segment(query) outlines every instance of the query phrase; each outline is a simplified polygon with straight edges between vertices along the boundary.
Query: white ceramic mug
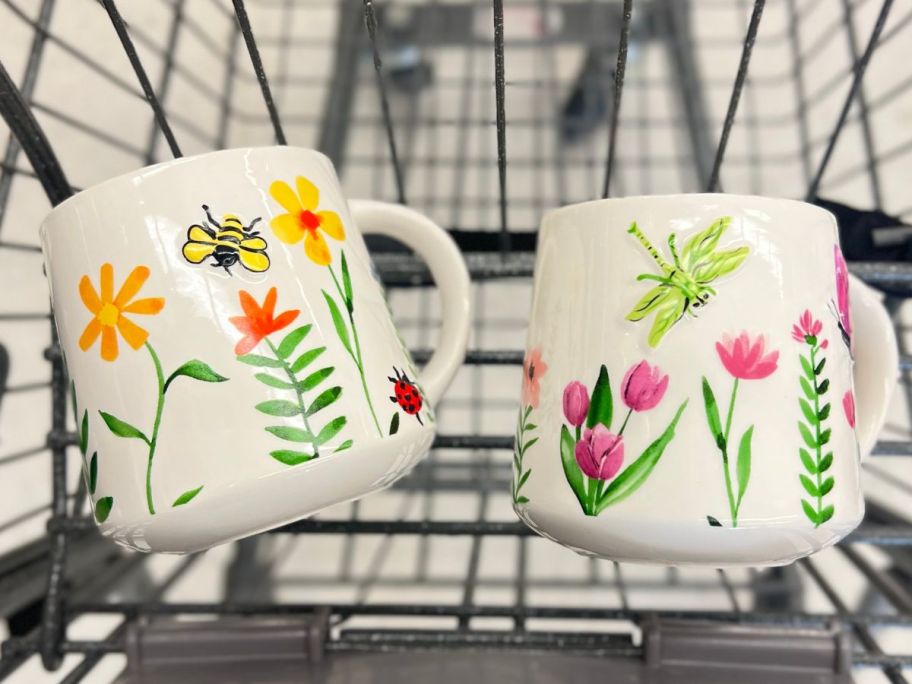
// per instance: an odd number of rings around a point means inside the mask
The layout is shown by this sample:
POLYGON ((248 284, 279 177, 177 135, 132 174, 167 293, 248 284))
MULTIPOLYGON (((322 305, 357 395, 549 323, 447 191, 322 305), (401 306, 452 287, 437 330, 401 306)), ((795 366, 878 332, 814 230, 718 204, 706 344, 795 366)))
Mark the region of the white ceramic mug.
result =
POLYGON ((889 318, 870 288, 850 280, 838 243, 836 219, 823 209, 795 201, 719 194, 700 194, 603 200, 565 207, 545 215, 540 232, 514 469, 514 510, 536 531, 582 553, 626 561, 728 565, 783 564, 834 543, 859 525, 864 510, 859 478, 860 450, 870 450, 882 425, 898 372, 898 354, 889 318), (853 326, 849 311, 849 291, 857 314, 853 326))
POLYGON ((360 201, 346 202, 330 159, 317 152, 289 146, 227 150, 163 163, 103 182, 60 204, 46 218, 41 233, 58 332, 74 388, 74 407, 87 484, 102 532, 126 546, 145 551, 190 552, 271 528, 389 485, 428 453, 435 431, 432 408, 463 360, 469 327, 469 278, 459 250, 443 229, 421 215, 398 205, 360 201), (441 289, 443 320, 439 346, 429 364, 418 374, 395 328, 361 234, 379 233, 402 241, 424 258, 441 289))

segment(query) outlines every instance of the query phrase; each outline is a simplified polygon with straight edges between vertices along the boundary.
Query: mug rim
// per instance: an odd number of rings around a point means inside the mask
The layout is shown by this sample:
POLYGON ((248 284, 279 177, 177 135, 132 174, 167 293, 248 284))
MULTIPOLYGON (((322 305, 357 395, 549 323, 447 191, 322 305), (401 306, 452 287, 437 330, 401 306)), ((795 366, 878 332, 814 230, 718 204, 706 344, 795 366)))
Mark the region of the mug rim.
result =
POLYGON ((252 152, 271 150, 290 150, 311 153, 323 158, 335 169, 335 165, 329 157, 321 151, 311 148, 293 145, 263 145, 218 149, 197 154, 169 159, 116 175, 94 184, 75 193, 49 210, 42 220, 39 229, 39 235, 43 236, 48 231, 51 218, 65 207, 73 203, 78 199, 83 199, 98 191, 105 189, 112 185, 137 178, 147 174, 151 171, 160 172, 182 164, 196 163, 204 159, 224 155, 248 154, 252 152))
POLYGON ((717 192, 697 192, 695 193, 679 193, 636 195, 602 198, 569 204, 551 209, 544 213, 540 222, 540 232, 555 230, 560 227, 553 221, 558 216, 576 209, 598 205, 608 205, 632 201, 665 200, 702 200, 707 201, 712 198, 730 200, 742 202, 746 206, 772 203, 790 205, 822 214, 829 218, 838 227, 836 216, 831 212, 823 207, 800 200, 790 198, 759 195, 717 192))

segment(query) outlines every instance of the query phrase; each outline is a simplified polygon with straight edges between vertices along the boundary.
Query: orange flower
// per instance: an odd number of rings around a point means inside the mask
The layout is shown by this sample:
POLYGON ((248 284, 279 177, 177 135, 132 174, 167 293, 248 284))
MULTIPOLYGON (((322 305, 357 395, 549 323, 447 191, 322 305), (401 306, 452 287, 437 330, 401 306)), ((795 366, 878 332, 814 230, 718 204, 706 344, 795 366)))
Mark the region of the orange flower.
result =
POLYGON ((114 361, 118 355, 118 344, 115 327, 127 343, 136 351, 147 341, 148 332, 131 321, 124 314, 154 315, 161 311, 165 302, 164 298, 158 297, 141 299, 131 302, 149 276, 150 270, 145 266, 138 266, 128 275, 115 298, 114 293, 114 277, 113 266, 109 263, 104 263, 100 270, 100 296, 92 284, 88 276, 83 276, 79 283, 79 294, 86 307, 95 316, 87 325, 78 342, 81 349, 86 352, 101 335, 101 358, 107 361, 114 361))
POLYGON ((239 292, 240 303, 246 315, 242 316, 232 317, 228 320, 245 336, 235 346, 235 354, 239 356, 247 354, 259 344, 266 336, 287 326, 293 322, 299 314, 299 310, 287 310, 274 319, 274 313, 277 296, 276 288, 272 287, 267 294, 262 307, 255 301, 251 294, 243 290, 239 292))
POLYGON ((271 220, 271 226, 279 240, 288 244, 295 244, 303 238, 305 253, 317 265, 329 265, 332 259, 329 247, 320 231, 339 241, 346 239, 344 228, 338 213, 330 211, 316 211, 319 204, 319 189, 303 176, 296 177, 297 194, 285 181, 276 181, 272 183, 269 190, 271 195, 287 212, 276 216, 271 220))

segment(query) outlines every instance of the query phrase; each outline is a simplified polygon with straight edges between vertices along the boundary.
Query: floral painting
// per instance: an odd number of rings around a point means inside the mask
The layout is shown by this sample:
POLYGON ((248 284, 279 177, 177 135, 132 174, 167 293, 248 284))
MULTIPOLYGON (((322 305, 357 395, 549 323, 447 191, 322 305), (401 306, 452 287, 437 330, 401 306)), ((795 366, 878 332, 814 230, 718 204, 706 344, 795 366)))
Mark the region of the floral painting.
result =
POLYGON ((834 248, 834 256, 836 287, 836 301, 830 303, 831 310, 835 316, 842 340, 851 353, 853 349, 852 344, 852 327, 849 296, 849 278, 847 265, 838 243, 834 248))
POLYGON ((526 353, 523 364, 523 370, 520 413, 515 437, 513 461, 514 475, 512 490, 514 504, 526 504, 530 501, 521 491, 531 475, 531 468, 524 467, 524 458, 529 449, 538 441, 538 437, 531 434, 537 430, 537 426, 532 420, 532 413, 539 406, 541 388, 540 387, 541 378, 547 373, 548 365, 543 361, 541 349, 533 346, 526 353))

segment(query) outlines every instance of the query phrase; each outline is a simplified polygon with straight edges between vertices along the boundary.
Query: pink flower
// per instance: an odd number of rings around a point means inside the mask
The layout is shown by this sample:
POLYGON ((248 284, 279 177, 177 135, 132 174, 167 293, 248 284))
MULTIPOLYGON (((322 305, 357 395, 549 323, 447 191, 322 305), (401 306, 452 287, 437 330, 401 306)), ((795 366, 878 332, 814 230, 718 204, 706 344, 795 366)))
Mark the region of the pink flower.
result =
POLYGON ((847 265, 838 244, 834 246, 834 257, 836 278, 837 300, 837 307, 840 329, 849 344, 852 333, 852 326, 850 314, 849 295, 849 282, 847 265))
POLYGON ((608 480, 615 476, 623 463, 624 450, 623 437, 610 432, 603 424, 598 424, 592 429, 586 429, 581 440, 577 442, 575 449, 576 460, 584 474, 591 478, 599 480, 608 480))
POLYGON ((575 427, 580 427, 586 419, 590 402, 590 398, 587 388, 580 381, 572 381, 566 387, 563 394, 563 412, 568 422, 575 427))
POLYGON ((716 343, 716 349, 720 359, 728 372, 735 378, 749 380, 766 378, 776 370, 779 352, 772 351, 764 355, 766 341, 764 335, 758 335, 753 341, 745 330, 737 338, 732 339, 727 335, 723 335, 723 341, 716 343))
POLYGON ((660 369, 643 360, 629 369, 625 375, 621 384, 622 398, 624 402, 629 408, 638 412, 650 410, 659 404, 663 397, 667 388, 669 380, 668 375, 661 375, 660 369))
POLYGON ((537 408, 539 403, 540 391, 540 378, 547 372, 548 366, 541 358, 541 350, 538 346, 528 350, 523 365, 522 401, 524 405, 528 405, 537 408))
POLYGON ((843 406, 847 422, 854 429, 856 425, 856 415, 855 400, 852 391, 847 391, 844 395, 842 401, 843 406))
POLYGON ((822 329, 822 322, 814 319, 809 310, 806 309, 799 319, 799 324, 793 325, 792 332, 792 336, 795 341, 802 343, 811 343, 808 339, 809 337, 816 338, 820 333, 822 329))

